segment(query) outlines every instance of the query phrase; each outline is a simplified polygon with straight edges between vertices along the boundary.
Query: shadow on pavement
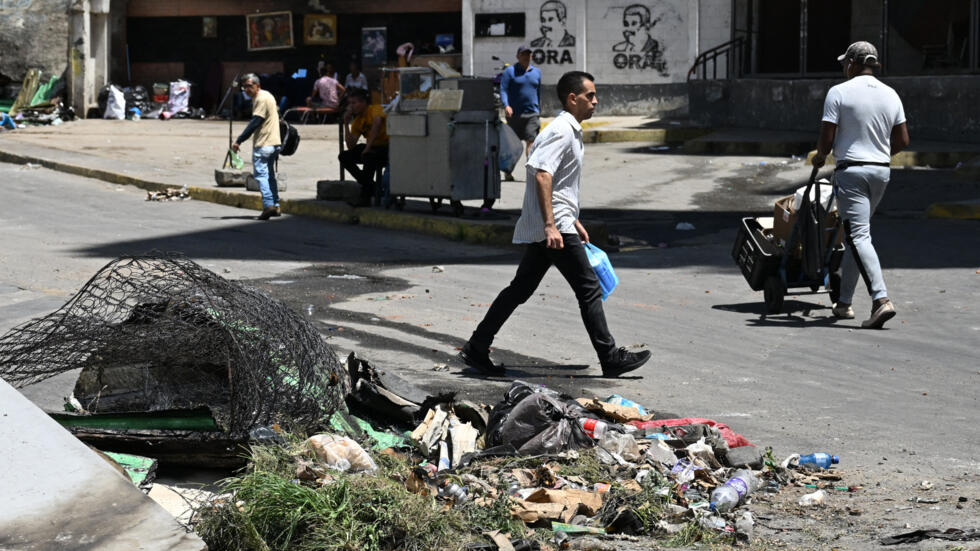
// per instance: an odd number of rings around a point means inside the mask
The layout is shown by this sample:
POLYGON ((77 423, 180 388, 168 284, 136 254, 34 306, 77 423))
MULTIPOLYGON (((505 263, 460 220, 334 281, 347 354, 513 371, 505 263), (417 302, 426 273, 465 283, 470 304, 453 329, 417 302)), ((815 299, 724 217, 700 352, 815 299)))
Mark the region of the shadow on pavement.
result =
MULTIPOLYGON (((402 232, 332 223, 307 218, 285 215, 280 218, 267 221, 254 220, 250 217, 227 217, 228 225, 217 229, 189 232, 158 238, 122 240, 76 250, 81 254, 107 258, 156 250, 178 251, 190 257, 318 262, 371 262, 394 266, 450 264, 518 265, 520 247, 484 247, 402 232)), ((614 265, 651 269, 674 268, 687 265, 736 268, 729 253, 742 217, 772 214, 736 212, 609 211, 593 210, 587 213, 589 218, 606 220, 611 234, 620 236, 627 251, 612 255, 614 265), (655 249, 662 243, 666 245, 657 255, 636 255, 634 250, 655 249), (696 229, 692 231, 675 230, 678 221, 692 222, 696 229), (707 250, 698 247, 713 246, 707 250)), ((975 221, 875 216, 872 228, 873 238, 884 268, 930 268, 975 267, 976 259, 973 251, 980 250, 980 232, 975 221)))

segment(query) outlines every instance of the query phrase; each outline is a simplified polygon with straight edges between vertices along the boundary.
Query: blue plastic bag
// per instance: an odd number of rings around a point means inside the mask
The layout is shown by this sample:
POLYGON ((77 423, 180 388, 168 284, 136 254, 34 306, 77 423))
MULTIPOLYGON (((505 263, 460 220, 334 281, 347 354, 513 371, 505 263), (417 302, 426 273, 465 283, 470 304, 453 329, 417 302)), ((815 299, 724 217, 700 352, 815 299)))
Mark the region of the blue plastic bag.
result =
POLYGON ((610 262, 606 253, 591 243, 585 243, 585 249, 590 263, 599 281, 602 291, 602 300, 605 301, 619 283, 619 279, 614 270, 610 262))

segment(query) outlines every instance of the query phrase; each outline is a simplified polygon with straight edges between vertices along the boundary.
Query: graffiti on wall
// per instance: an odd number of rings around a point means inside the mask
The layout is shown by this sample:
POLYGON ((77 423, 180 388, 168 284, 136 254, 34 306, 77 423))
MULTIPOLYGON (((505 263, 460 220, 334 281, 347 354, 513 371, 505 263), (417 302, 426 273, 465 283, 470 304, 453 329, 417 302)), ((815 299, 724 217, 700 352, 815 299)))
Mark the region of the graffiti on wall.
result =
POLYGON ((662 76, 669 76, 664 55, 664 44, 655 37, 655 28, 662 20, 665 14, 660 14, 654 18, 649 8, 641 4, 634 4, 627 7, 623 12, 622 25, 623 41, 614 44, 612 49, 615 54, 613 58, 613 65, 618 69, 647 70, 655 70, 662 76))
POLYGON ((540 25, 539 30, 541 35, 529 42, 532 49, 532 62, 538 65, 549 64, 573 64, 572 50, 576 44, 576 37, 568 31, 568 11, 566 6, 561 0, 546 0, 539 8, 540 25))

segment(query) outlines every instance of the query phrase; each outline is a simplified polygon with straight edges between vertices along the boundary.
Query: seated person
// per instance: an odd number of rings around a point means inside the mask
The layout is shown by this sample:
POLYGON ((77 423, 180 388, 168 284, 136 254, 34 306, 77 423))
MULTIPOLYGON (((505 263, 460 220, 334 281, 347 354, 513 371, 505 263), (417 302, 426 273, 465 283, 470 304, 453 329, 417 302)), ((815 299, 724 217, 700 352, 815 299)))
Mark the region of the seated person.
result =
POLYGON ((361 186, 361 205, 369 205, 374 187, 374 175, 379 168, 387 164, 389 139, 386 130, 386 115, 380 105, 371 105, 368 91, 360 88, 350 88, 347 94, 348 107, 344 117, 345 142, 348 149, 338 155, 341 166, 349 172, 361 186), (362 135, 366 141, 362 144, 357 143, 362 135), (363 169, 358 168, 358 164, 364 164, 363 169))
POLYGON ((348 89, 355 88, 361 88, 365 90, 369 89, 367 78, 361 71, 361 65, 356 61, 351 61, 349 66, 350 72, 346 78, 345 85, 348 89))
POLYGON ((345 87, 328 74, 328 67, 324 66, 319 69, 320 78, 315 82, 311 96, 306 98, 306 103, 307 107, 326 107, 335 109, 339 106, 340 98, 345 92, 345 87), (320 101, 314 101, 313 97, 318 97, 320 101))

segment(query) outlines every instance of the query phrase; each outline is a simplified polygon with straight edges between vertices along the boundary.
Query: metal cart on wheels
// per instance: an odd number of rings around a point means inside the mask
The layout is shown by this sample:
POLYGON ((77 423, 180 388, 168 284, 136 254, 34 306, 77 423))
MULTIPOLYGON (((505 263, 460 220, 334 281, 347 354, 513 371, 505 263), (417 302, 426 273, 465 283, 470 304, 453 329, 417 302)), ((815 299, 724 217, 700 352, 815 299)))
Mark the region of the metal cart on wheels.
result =
POLYGON ((842 226, 836 213, 827 213, 820 199, 820 185, 814 185, 818 170, 816 166, 812 171, 789 237, 784 246, 780 246, 772 236, 767 235, 757 219, 749 217, 743 219, 732 250, 733 259, 740 268, 753 291, 763 290, 767 314, 781 313, 785 296, 789 290, 809 288, 811 292, 817 293, 822 285, 827 290, 833 303, 839 299, 841 280, 839 270, 844 251, 842 240, 842 226))
POLYGON ((397 208, 403 208, 407 196, 428 198, 433 211, 439 210, 446 199, 450 202, 453 214, 458 217, 464 215, 462 200, 482 199, 489 206, 500 197, 500 171, 498 163, 500 119, 494 104, 491 79, 459 77, 438 79, 431 69, 413 67, 398 69, 400 96, 387 118, 387 131, 389 138, 390 196, 397 208))

